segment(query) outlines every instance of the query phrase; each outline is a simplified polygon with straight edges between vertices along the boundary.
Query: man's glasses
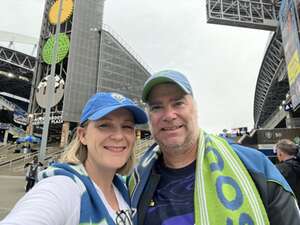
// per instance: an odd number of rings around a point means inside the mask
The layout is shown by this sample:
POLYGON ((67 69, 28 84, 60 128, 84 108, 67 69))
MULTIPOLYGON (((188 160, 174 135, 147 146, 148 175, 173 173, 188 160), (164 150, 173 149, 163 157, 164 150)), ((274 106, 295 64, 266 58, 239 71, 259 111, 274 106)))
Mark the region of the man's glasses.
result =
POLYGON ((130 209, 125 209, 127 210, 121 210, 116 212, 116 221, 115 221, 117 225, 133 225, 133 223, 131 219, 131 216, 132 214, 130 209))

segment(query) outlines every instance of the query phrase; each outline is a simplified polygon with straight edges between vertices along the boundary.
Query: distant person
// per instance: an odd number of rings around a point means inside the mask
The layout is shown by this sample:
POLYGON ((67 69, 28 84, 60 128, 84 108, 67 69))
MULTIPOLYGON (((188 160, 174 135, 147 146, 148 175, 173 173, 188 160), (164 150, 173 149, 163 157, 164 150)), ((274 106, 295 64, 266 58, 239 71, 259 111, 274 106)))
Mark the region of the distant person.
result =
POLYGON ((43 179, 36 186, 21 199, 4 220, 0 224, 5 225, 11 224, 18 225, 76 225, 80 224, 125 225, 131 225, 131 212, 129 195, 123 179, 120 175, 125 175, 132 170, 135 156, 133 150, 136 138, 135 133, 135 124, 143 124, 147 122, 147 117, 144 111, 140 108, 131 100, 119 94, 108 92, 99 92, 90 98, 84 107, 80 119, 80 125, 77 129, 75 138, 68 146, 66 151, 61 160, 62 163, 53 164, 46 170, 39 173, 43 179))
POLYGON ((50 158, 48 161, 48 166, 47 164, 48 167, 57 162, 55 160, 54 158, 50 158))
POLYGON ((42 163, 38 161, 38 157, 36 156, 34 156, 32 162, 24 164, 24 168, 28 169, 26 171, 26 184, 25 191, 28 192, 34 185, 37 181, 37 176, 38 174, 42 169, 43 164, 42 163))
POLYGON ((281 139, 276 143, 275 148, 279 164, 276 165, 279 170, 286 179, 296 196, 298 201, 298 206, 300 202, 300 165, 299 148, 295 143, 288 139, 281 139))
POLYGON ((299 211, 291 189, 280 173, 264 154, 256 150, 233 143, 229 143, 223 138, 209 134, 199 128, 197 108, 206 107, 196 105, 191 85, 185 76, 177 71, 167 70, 158 73, 152 76, 144 83, 142 98, 147 105, 151 132, 157 144, 150 147, 145 153, 130 178, 128 182, 132 200, 132 207, 138 211, 134 216, 134 224, 139 225, 220 225, 300 225, 299 211))

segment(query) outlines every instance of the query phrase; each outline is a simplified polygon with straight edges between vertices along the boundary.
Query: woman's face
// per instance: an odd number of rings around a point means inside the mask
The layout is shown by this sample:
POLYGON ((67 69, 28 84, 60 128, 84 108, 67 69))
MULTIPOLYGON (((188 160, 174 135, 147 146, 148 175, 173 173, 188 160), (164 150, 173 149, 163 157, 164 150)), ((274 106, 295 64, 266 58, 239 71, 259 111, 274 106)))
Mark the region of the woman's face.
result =
POLYGON ((96 121, 89 121, 87 126, 84 128, 78 128, 78 135, 81 143, 87 146, 87 158, 85 162, 85 167, 92 169, 102 169, 115 172, 117 169, 122 167, 127 161, 133 149, 136 137, 135 136, 135 125, 133 116, 131 112, 125 109, 119 109, 112 112, 106 116, 96 121))

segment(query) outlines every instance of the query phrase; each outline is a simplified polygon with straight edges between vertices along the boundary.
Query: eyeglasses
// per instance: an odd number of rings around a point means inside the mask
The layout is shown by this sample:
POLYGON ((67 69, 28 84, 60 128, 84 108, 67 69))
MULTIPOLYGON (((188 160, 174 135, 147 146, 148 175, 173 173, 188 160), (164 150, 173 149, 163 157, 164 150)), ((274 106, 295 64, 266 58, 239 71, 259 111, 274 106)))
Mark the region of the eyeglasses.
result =
POLYGON ((132 213, 130 209, 125 209, 127 210, 121 210, 116 212, 116 216, 117 214, 115 221, 117 225, 133 225, 133 223, 131 219, 132 213))

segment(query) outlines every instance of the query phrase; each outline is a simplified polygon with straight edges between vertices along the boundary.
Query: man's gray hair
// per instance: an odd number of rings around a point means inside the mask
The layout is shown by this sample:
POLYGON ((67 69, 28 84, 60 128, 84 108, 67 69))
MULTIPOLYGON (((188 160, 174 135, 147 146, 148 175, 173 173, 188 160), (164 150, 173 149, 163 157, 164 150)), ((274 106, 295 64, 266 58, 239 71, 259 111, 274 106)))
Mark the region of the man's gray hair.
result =
POLYGON ((295 143, 288 139, 283 139, 279 140, 276 144, 275 147, 277 151, 280 150, 289 155, 297 155, 298 151, 298 147, 295 143))

